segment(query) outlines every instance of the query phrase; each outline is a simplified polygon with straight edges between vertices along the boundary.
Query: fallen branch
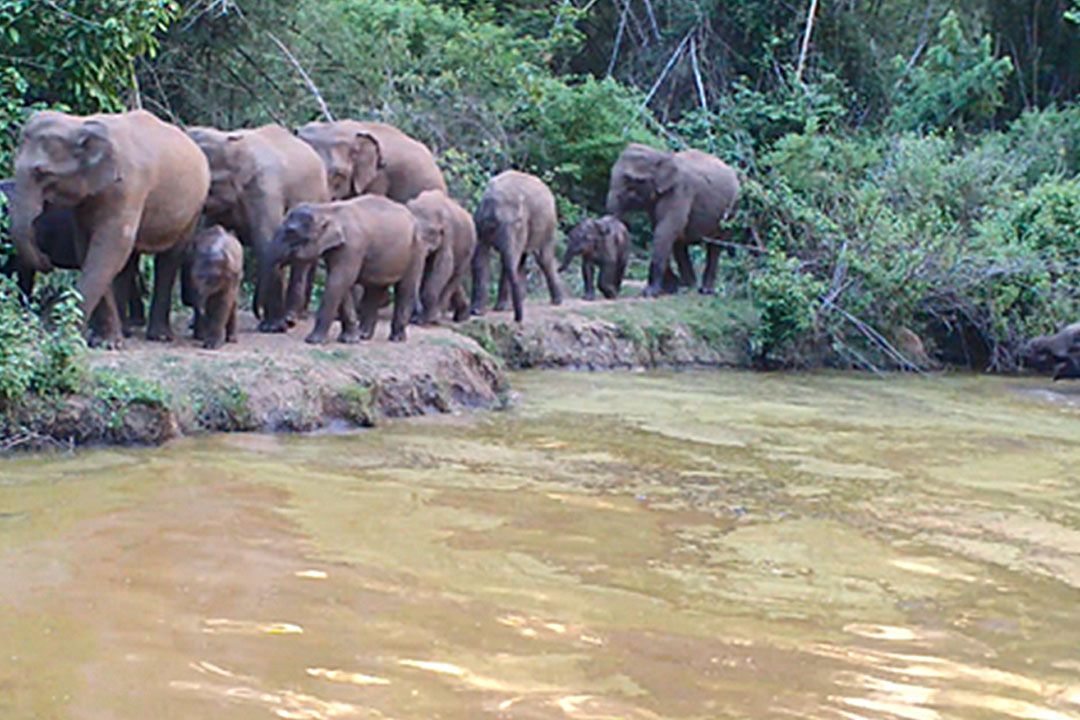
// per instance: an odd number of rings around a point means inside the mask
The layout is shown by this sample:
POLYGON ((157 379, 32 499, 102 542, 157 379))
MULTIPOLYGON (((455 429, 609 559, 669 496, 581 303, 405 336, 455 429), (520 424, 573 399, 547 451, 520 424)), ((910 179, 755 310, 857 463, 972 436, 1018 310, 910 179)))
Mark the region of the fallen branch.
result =
POLYGON ((620 15, 620 20, 614 41, 612 53, 606 75, 610 78, 614 70, 626 27, 628 8, 624 7, 620 15))
POLYGON ((807 15, 805 30, 801 45, 795 76, 795 81, 797 84, 802 82, 802 78, 808 53, 818 5, 818 0, 812 0, 807 15))
POLYGON ((329 121, 333 122, 335 119, 320 92, 315 84, 296 58, 286 46, 272 33, 267 32, 267 35, 278 47, 298 72, 319 105, 324 117, 329 121))
POLYGON ((711 238, 702 237, 701 241, 705 244, 729 249, 744 250, 756 255, 760 255, 765 253, 765 249, 761 247, 711 238))
POLYGON ((708 107, 707 102, 707 98, 699 66, 697 50, 696 40, 693 36, 690 41, 690 54, 693 74, 698 93, 700 105, 703 111, 707 111, 708 107))
POLYGON ((667 62, 660 75, 654 83, 642 104, 641 109, 646 108, 667 75, 677 62, 681 56, 684 48, 692 37, 693 31, 691 31, 681 41, 667 62))
POLYGON ((902 368, 924 375, 922 368, 907 358, 876 330, 847 311, 837 305, 827 297, 821 299, 824 307, 835 311, 852 324, 873 344, 877 346, 888 356, 902 368))

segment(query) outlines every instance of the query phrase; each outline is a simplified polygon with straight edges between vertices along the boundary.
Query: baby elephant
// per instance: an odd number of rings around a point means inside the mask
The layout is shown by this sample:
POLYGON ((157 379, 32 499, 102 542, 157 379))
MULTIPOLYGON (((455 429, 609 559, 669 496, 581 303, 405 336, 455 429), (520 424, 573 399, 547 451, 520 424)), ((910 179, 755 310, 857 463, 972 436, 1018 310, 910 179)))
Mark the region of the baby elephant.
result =
POLYGON ((1023 350, 1023 362, 1027 367, 1040 372, 1053 372, 1053 379, 1080 379, 1080 322, 1068 326, 1056 334, 1037 337, 1029 342, 1023 350))
POLYGON ((464 287, 464 280, 469 268, 476 243, 476 233, 472 216, 441 190, 428 190, 408 201, 407 206, 416 221, 418 234, 428 253, 420 290, 421 308, 418 321, 424 324, 432 324, 448 306, 452 306, 455 322, 461 322, 468 317, 468 302, 464 287))
POLYGON ((599 219, 587 219, 578 224, 568 235, 566 251, 559 272, 565 271, 576 256, 581 255, 584 286, 584 300, 595 300, 594 273, 599 269, 599 289, 606 299, 613 299, 618 296, 629 258, 630 250, 630 238, 626 226, 615 216, 607 215, 599 219))
POLYGON ((236 342, 236 321, 238 298, 243 269, 243 250, 238 238, 218 224, 199 232, 192 241, 190 265, 190 278, 195 304, 194 337, 202 342, 205 349, 217 349, 227 342, 236 342))
POLYGON ((327 266, 326 284, 314 328, 305 340, 310 344, 327 343, 330 325, 340 317, 342 325, 340 342, 352 343, 373 337, 378 311, 393 286, 394 302, 390 341, 406 340, 406 326, 413 308, 426 256, 411 213, 405 206, 381 196, 365 195, 346 201, 300 204, 288 214, 274 237, 272 258, 278 264, 297 262, 315 262, 322 256, 327 266), (352 287, 357 284, 363 286, 358 328, 352 297, 352 287))

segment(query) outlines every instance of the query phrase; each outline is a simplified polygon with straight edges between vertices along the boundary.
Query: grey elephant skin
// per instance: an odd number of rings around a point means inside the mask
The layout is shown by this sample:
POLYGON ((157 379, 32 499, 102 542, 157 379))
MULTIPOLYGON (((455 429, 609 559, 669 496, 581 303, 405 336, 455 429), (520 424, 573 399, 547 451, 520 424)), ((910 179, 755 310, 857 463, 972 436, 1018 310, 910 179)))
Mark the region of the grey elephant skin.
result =
POLYGON ((171 340, 173 336, 169 321, 173 284, 186 247, 197 226, 210 183, 209 167, 201 151, 180 129, 144 111, 110 115, 76 116, 54 111, 35 112, 24 128, 15 161, 16 200, 12 208, 12 236, 22 262, 35 271, 49 271, 54 264, 37 244, 35 222, 47 208, 70 209, 88 238, 78 288, 83 298, 84 317, 95 322, 94 344, 115 348, 121 345, 121 325, 111 285, 135 252, 155 254, 154 290, 147 335, 149 340, 171 340))
MULTIPOLYGON (((74 270, 81 268, 87 240, 86 235, 77 224, 74 212, 70 209, 53 209, 46 206, 34 222, 33 227, 36 245, 49 259, 53 267, 74 270)), ((135 252, 114 281, 113 290, 121 317, 124 336, 130 336, 133 327, 145 325, 144 286, 138 270, 139 255, 135 252)), ((0 273, 16 278, 21 291, 27 297, 32 296, 37 272, 21 260, 21 256, 16 252, 11 255, 0 269, 0 273)), ((6 199, 8 208, 15 202, 15 181, 11 179, 0 180, 0 192, 6 199)))
POLYGON ((342 200, 366 194, 379 195, 404 203, 427 190, 447 191, 447 186, 431 152, 426 146, 393 126, 382 123, 342 120, 331 122, 311 122, 298 129, 297 135, 317 152, 324 164, 332 200, 342 200))
POLYGON ((524 265, 526 257, 531 254, 539 265, 546 279, 552 305, 561 305, 563 295, 555 260, 557 215, 554 197, 549 188, 537 177, 516 171, 505 171, 491 180, 474 215, 477 237, 477 246, 473 258, 473 293, 471 307, 472 314, 481 315, 485 313, 490 269, 490 253, 494 249, 500 258, 501 274, 496 310, 505 309, 508 294, 512 295, 515 322, 522 322, 524 312, 524 265))
POLYGON ((1022 361, 1026 367, 1039 372, 1052 374, 1054 380, 1069 379, 1080 379, 1080 322, 1068 326, 1057 333, 1038 337, 1028 342, 1022 351, 1022 361))
MULTIPOLYGON (((740 186, 736 172, 716 157, 696 150, 671 153, 639 144, 629 144, 611 170, 607 207, 608 213, 624 220, 629 211, 647 211, 653 227, 653 241, 648 284, 643 293, 650 297, 677 289, 678 285, 694 285, 694 273, 687 246, 712 239, 725 240, 728 234, 721 231, 720 225, 732 212, 738 199, 740 186), (673 254, 679 267, 678 279, 670 270, 669 263, 673 254)), ((707 257, 700 290, 707 294, 714 293, 720 246, 706 242, 707 257)))
POLYGON ((275 260, 280 263, 296 261, 311 262, 323 258, 327 267, 327 280, 314 328, 305 340, 310 344, 327 343, 329 330, 335 319, 341 319, 342 329, 338 341, 350 343, 373 338, 378 309, 393 288, 394 302, 390 341, 406 340, 406 326, 413 309, 426 255, 426 251, 417 234, 413 217, 405 206, 381 196, 366 195, 354 199, 320 204, 302 204, 289 213, 274 237, 275 260), (363 295, 359 305, 359 323, 353 303, 353 289, 356 284, 363 287, 363 295))
POLYGON ((615 299, 619 294, 630 256, 630 237, 626 226, 616 217, 608 215, 597 219, 586 219, 573 228, 567 237, 567 246, 559 271, 564 272, 576 256, 581 257, 584 292, 584 300, 594 300, 597 272, 599 276, 599 289, 606 299, 615 299))
POLYGON ((210 166, 212 179, 204 210, 207 222, 220 225, 236 234, 240 241, 254 250, 257 268, 255 311, 260 318, 260 332, 284 332, 292 318, 303 315, 308 301, 314 264, 291 266, 287 299, 280 271, 271 260, 269 252, 274 234, 289 210, 304 202, 324 202, 330 199, 323 162, 310 146, 281 126, 266 125, 255 129, 226 131, 203 127, 189 128, 188 134, 204 153, 210 166))
POLYGON ((472 216, 444 192, 437 190, 427 190, 405 204, 415 219, 418 234, 427 254, 420 290, 420 307, 418 320, 422 324, 431 324, 448 308, 452 308, 455 322, 461 322, 468 317, 469 305, 464 286, 464 281, 469 269, 476 244, 476 232, 472 216))
POLYGON ((237 236, 217 224, 199 232, 191 242, 189 271, 195 311, 194 332, 195 339, 202 340, 204 349, 217 349, 227 342, 236 342, 237 313, 241 280, 243 273, 243 248, 237 236))

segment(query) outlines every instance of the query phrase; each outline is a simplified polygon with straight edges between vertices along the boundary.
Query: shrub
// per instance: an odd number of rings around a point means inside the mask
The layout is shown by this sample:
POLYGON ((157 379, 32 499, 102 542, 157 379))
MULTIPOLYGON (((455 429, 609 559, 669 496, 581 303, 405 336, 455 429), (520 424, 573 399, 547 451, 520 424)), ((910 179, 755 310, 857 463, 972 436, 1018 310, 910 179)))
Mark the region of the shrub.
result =
POLYGON ((757 324, 751 336, 751 346, 754 356, 762 363, 777 359, 786 364, 798 361, 794 348, 811 334, 824 286, 822 282, 802 270, 798 260, 775 251, 768 254, 761 269, 751 276, 750 287, 751 300, 758 316, 757 324))

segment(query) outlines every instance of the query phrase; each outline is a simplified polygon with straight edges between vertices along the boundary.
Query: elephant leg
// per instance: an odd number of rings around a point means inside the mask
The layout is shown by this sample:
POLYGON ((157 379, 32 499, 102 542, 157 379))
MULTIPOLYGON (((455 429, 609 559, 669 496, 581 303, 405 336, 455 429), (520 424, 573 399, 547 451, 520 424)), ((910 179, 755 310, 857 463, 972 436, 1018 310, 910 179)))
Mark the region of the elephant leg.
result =
POLYGON ((134 327, 146 327, 147 321, 144 298, 146 293, 146 284, 139 267, 139 254, 135 253, 132 260, 130 293, 129 298, 128 317, 130 324, 134 327))
POLYGON ((420 291, 420 302, 422 309, 419 319, 421 324, 429 325, 435 322, 445 306, 446 290, 449 286, 454 272, 454 260, 452 251, 447 247, 437 252, 431 263, 430 271, 423 278, 420 291))
POLYGON ((225 343, 226 337, 226 328, 228 321, 228 301, 225 293, 216 293, 207 299, 206 311, 204 315, 204 330, 202 339, 204 349, 217 349, 225 343))
POLYGON ((502 253, 502 267, 503 275, 507 280, 512 296, 515 322, 521 323, 523 319, 524 287, 523 277, 517 270, 524 264, 515 261, 508 249, 502 253))
POLYGON ((643 292, 645 297, 656 297, 664 291, 663 285, 666 273, 670 273, 670 263, 672 252, 683 231, 688 217, 689 209, 688 205, 671 208, 665 208, 663 212, 657 211, 657 215, 660 219, 654 230, 653 249, 650 264, 648 284, 643 292))
POLYGON ((28 299, 32 296, 35 284, 36 275, 36 271, 30 268, 21 267, 17 270, 18 284, 24 296, 28 299))
POLYGON ((490 257, 491 245, 481 244, 476 247, 472 260, 472 277, 473 281, 470 314, 477 316, 483 315, 486 311, 488 296, 488 287, 490 280, 490 257))
POLYGON ((170 322, 173 287, 177 273, 182 263, 186 248, 181 244, 155 256, 154 289, 150 319, 146 334, 147 340, 169 342, 173 341, 173 333, 170 322))
POLYGON ((122 348, 121 329, 115 298, 110 287, 105 293, 89 319, 89 332, 88 343, 90 347, 114 350, 122 348))
POLYGON ((87 323, 107 294, 109 299, 99 316, 99 331, 102 347, 119 347, 121 343, 121 327, 112 292, 112 282, 122 270, 133 250, 138 219, 119 215, 110 218, 95 231, 93 239, 89 244, 77 287, 83 298, 83 312, 87 323))
POLYGON ((678 269, 680 287, 686 287, 693 288, 696 284, 696 276, 690 256, 689 251, 689 246, 683 242, 676 242, 673 248, 672 253, 675 259, 678 269))
POLYGON ((563 293, 561 283, 557 269, 557 262, 554 245, 549 243, 538 254, 537 261, 545 278, 549 293, 551 304, 556 306, 561 305, 563 298, 563 293))
POLYGON ((229 305, 228 307, 226 329, 226 343, 237 343, 237 321, 238 301, 234 293, 230 293, 229 305))
POLYGON ((132 254, 122 271, 113 281, 113 292, 122 326, 122 333, 124 337, 131 337, 135 326, 131 310, 137 301, 141 307, 141 298, 136 297, 136 284, 135 275, 137 271, 139 254, 137 252, 132 254))
POLYGON ((677 294, 679 287, 679 279, 675 272, 672 271, 670 267, 665 268, 661 282, 661 290, 663 294, 677 294))
POLYGON ((304 340, 309 344, 325 344, 328 340, 329 331, 334 320, 338 319, 342 303, 349 298, 354 280, 359 276, 359 263, 343 259, 336 266, 332 266, 328 275, 321 305, 317 314, 314 328, 304 340))
POLYGON ((469 317, 469 303, 464 288, 459 280, 451 296, 450 302, 453 309, 453 318, 454 322, 463 322, 469 317))
POLYGON ((355 296, 355 291, 358 286, 354 286, 343 300, 339 309, 339 319, 341 326, 341 332, 338 338, 339 342, 347 344, 354 344, 359 342, 364 339, 360 331, 357 314, 355 296))
POLYGON ((359 306, 359 317, 360 335, 363 340, 370 340, 374 335, 378 312, 389 295, 389 287, 374 287, 368 286, 364 288, 364 293, 359 306))
POLYGON ((595 267, 591 261, 583 257, 582 260, 582 274, 584 289, 583 299, 590 301, 595 300, 595 282, 594 278, 595 272, 595 267))
POLYGON ((498 312, 505 311, 509 305, 510 299, 510 284, 508 276, 504 268, 500 273, 496 302, 493 309, 498 312))
POLYGON ((618 293, 616 281, 617 272, 616 261, 610 260, 606 260, 601 263, 600 270, 599 288, 604 297, 609 300, 615 299, 618 293))
POLYGON ((310 298, 309 289, 311 276, 313 275, 316 263, 293 263, 290 267, 286 306, 285 323, 291 327, 306 313, 307 303, 310 298))
MULTIPOLYGON (((425 264, 424 258, 418 254, 413 257, 405 274, 394 286, 394 303, 389 340, 393 342, 404 342, 406 338, 406 329, 412 309, 415 304, 425 264)), ((449 260, 452 272, 452 256, 449 260)))
POLYGON ((719 246, 709 243, 706 247, 706 263, 702 278, 702 283, 699 292, 705 295, 716 295, 716 280, 719 257, 721 250, 719 246))

